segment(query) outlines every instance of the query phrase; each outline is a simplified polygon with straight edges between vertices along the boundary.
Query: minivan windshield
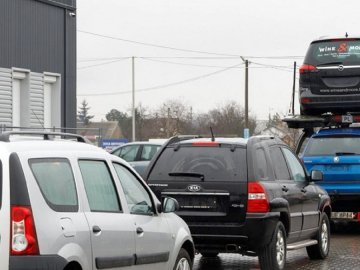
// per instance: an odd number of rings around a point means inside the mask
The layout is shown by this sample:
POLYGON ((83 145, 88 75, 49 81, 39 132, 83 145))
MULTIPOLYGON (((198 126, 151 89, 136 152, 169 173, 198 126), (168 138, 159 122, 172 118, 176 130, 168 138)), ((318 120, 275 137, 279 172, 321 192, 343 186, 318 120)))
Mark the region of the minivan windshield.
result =
POLYGON ((160 181, 164 180, 185 181, 247 181, 246 149, 241 147, 231 148, 228 146, 221 145, 217 147, 212 147, 186 146, 187 145, 176 148, 171 147, 166 148, 157 161, 149 177, 149 181, 160 181))
POLYGON ((360 65, 360 39, 351 39, 347 40, 345 39, 343 40, 326 41, 320 42, 315 42, 311 44, 309 48, 305 58, 304 63, 318 66, 319 65, 332 65, 360 65))
POLYGON ((324 156, 329 155, 333 156, 338 155, 360 155, 360 137, 341 136, 337 136, 331 137, 328 136, 324 137, 315 137, 310 139, 305 151, 304 156, 324 156))

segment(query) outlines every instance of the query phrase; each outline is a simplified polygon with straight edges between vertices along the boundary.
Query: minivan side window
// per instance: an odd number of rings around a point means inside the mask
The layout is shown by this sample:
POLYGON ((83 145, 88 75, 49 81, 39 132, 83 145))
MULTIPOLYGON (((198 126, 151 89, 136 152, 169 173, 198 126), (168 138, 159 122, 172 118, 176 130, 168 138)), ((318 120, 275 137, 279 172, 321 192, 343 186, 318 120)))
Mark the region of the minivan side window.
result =
POLYGON ((284 156, 279 147, 271 147, 270 150, 271 159, 273 164, 274 169, 275 177, 277 180, 291 180, 290 174, 285 160, 284 156))
POLYGON ((30 159, 29 162, 30 167, 43 196, 47 203, 54 211, 63 212, 78 212, 78 202, 75 182, 70 162, 64 158, 40 158, 38 159, 30 159))
POLYGON ((129 170, 120 164, 114 163, 114 167, 119 179, 125 194, 126 200, 131 214, 149 215, 153 214, 153 208, 151 199, 149 194, 140 182, 140 180, 135 177, 129 170))
POLYGON ((89 204, 91 211, 96 212, 121 212, 121 208, 115 185, 108 167, 105 161, 91 160, 80 160, 79 165, 81 172, 87 196, 89 204))
POLYGON ((282 148, 283 151, 286 159, 289 165, 293 180, 294 180, 297 182, 304 182, 306 179, 306 177, 304 169, 299 161, 291 151, 285 148, 282 148))

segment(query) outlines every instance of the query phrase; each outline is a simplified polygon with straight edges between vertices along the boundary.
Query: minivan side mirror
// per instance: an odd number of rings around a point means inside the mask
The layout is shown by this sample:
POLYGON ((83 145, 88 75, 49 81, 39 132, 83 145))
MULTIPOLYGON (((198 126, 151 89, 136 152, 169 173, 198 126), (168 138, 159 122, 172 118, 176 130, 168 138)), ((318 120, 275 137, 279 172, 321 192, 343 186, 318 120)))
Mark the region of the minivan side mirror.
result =
POLYGON ((323 179, 323 174, 322 172, 317 170, 313 170, 312 172, 311 170, 311 175, 310 180, 314 182, 322 181, 323 179))
POLYGON ((164 213, 169 213, 178 211, 180 207, 179 208, 179 204, 177 200, 173 198, 169 197, 165 197, 162 204, 162 208, 164 213))

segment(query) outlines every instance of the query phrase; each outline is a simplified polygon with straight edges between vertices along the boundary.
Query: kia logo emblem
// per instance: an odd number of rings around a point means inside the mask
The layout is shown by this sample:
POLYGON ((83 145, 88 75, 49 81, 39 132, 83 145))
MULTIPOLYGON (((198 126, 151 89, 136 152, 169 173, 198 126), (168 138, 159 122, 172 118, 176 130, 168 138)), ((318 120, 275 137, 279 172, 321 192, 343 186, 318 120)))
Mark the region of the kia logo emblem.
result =
POLYGON ((343 71, 344 70, 344 66, 343 65, 339 65, 338 68, 339 71, 343 71))
POLYGON ((339 162, 340 158, 337 156, 334 157, 334 162, 337 163, 339 162))
POLYGON ((193 192, 197 192, 201 190, 201 187, 198 185, 190 185, 186 188, 190 191, 193 192))

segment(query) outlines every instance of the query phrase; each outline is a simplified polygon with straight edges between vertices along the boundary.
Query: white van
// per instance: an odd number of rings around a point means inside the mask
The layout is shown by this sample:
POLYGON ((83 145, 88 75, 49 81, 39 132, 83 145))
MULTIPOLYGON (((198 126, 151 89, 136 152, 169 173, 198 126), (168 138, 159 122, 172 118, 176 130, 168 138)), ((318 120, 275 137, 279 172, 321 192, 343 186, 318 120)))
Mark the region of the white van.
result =
POLYGON ((86 144, 81 136, 59 133, 11 132, 0 134, 0 269, 60 269, 69 270, 94 269, 151 270, 169 269, 182 270, 192 269, 194 254, 194 245, 188 228, 181 218, 173 213, 178 207, 177 201, 169 197, 161 204, 134 170, 123 160, 99 148, 86 144), (65 137, 77 140, 66 140, 65 137))

